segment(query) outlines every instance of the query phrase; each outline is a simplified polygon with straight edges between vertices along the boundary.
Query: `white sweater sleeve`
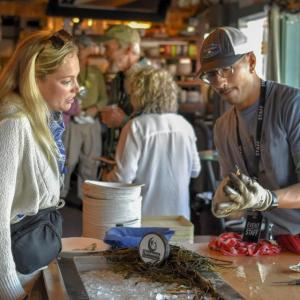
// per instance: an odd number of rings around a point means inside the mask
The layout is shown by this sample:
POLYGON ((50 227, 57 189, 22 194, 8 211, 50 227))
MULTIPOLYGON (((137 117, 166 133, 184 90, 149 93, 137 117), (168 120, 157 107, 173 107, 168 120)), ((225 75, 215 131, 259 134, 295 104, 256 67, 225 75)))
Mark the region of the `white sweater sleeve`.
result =
POLYGON ((24 291, 17 275, 11 249, 10 224, 11 211, 17 180, 18 173, 20 170, 20 161, 22 158, 22 149, 24 145, 24 134, 20 124, 22 123, 12 119, 10 120, 5 120, 0 122, 0 138, 1 142, 0 147, 0 209, 0 272, 0 299, 5 300, 20 299, 25 296, 24 291))

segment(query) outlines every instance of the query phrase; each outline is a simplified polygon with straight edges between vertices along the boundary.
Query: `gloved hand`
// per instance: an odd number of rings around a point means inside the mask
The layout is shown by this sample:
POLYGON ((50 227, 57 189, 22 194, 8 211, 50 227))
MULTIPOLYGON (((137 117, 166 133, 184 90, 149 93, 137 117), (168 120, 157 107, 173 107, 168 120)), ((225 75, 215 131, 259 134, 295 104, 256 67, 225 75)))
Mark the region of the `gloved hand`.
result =
POLYGON ((268 190, 263 188, 258 182, 243 174, 237 175, 232 172, 229 176, 228 184, 224 187, 224 191, 228 198, 234 203, 238 206, 238 210, 243 210, 251 208, 255 210, 262 211, 266 210, 272 205, 273 199, 273 194, 268 190))
POLYGON ((227 217, 228 216, 239 209, 239 205, 230 199, 225 192, 225 186, 226 188, 229 183, 230 185, 230 179, 227 175, 222 181, 219 185, 216 191, 212 201, 212 211, 213 215, 219 218, 227 217))

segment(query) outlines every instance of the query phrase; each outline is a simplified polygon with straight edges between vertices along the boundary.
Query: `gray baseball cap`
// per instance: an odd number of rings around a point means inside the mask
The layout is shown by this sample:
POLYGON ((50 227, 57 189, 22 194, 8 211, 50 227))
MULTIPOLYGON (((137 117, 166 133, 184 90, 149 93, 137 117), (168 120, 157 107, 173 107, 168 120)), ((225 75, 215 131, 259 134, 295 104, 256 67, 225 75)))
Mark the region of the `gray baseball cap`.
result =
POLYGON ((214 69, 227 67, 233 64, 245 54, 253 51, 253 48, 250 44, 246 36, 239 30, 233 27, 219 27, 210 33, 208 37, 204 41, 201 48, 200 53, 200 59, 201 67, 198 74, 209 71, 214 69))

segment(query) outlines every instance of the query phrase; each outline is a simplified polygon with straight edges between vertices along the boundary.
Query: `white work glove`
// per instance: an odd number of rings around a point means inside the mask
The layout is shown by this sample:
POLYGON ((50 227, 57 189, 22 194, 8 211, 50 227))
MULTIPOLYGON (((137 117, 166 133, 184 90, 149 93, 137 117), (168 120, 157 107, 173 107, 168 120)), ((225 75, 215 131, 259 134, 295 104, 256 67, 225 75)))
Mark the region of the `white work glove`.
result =
POLYGON ((243 174, 237 175, 232 172, 229 176, 228 182, 224 188, 224 192, 230 200, 237 205, 238 210, 252 209, 260 211, 266 210, 272 205, 273 201, 273 196, 272 192, 268 190, 263 188, 258 182, 243 174))
POLYGON ((220 218, 226 217, 238 210, 238 205, 229 198, 225 192, 225 188, 230 182, 230 180, 228 176, 226 176, 219 185, 214 195, 212 202, 212 212, 215 217, 220 218))

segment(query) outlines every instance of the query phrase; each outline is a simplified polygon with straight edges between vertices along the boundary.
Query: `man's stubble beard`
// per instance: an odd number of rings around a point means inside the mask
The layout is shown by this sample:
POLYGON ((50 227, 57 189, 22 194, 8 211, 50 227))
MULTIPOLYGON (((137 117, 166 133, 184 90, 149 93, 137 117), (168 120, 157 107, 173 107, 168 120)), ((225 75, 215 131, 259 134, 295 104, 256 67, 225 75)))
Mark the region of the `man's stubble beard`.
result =
POLYGON ((114 62, 110 64, 108 70, 109 73, 119 73, 117 72, 121 71, 117 64, 114 62))

